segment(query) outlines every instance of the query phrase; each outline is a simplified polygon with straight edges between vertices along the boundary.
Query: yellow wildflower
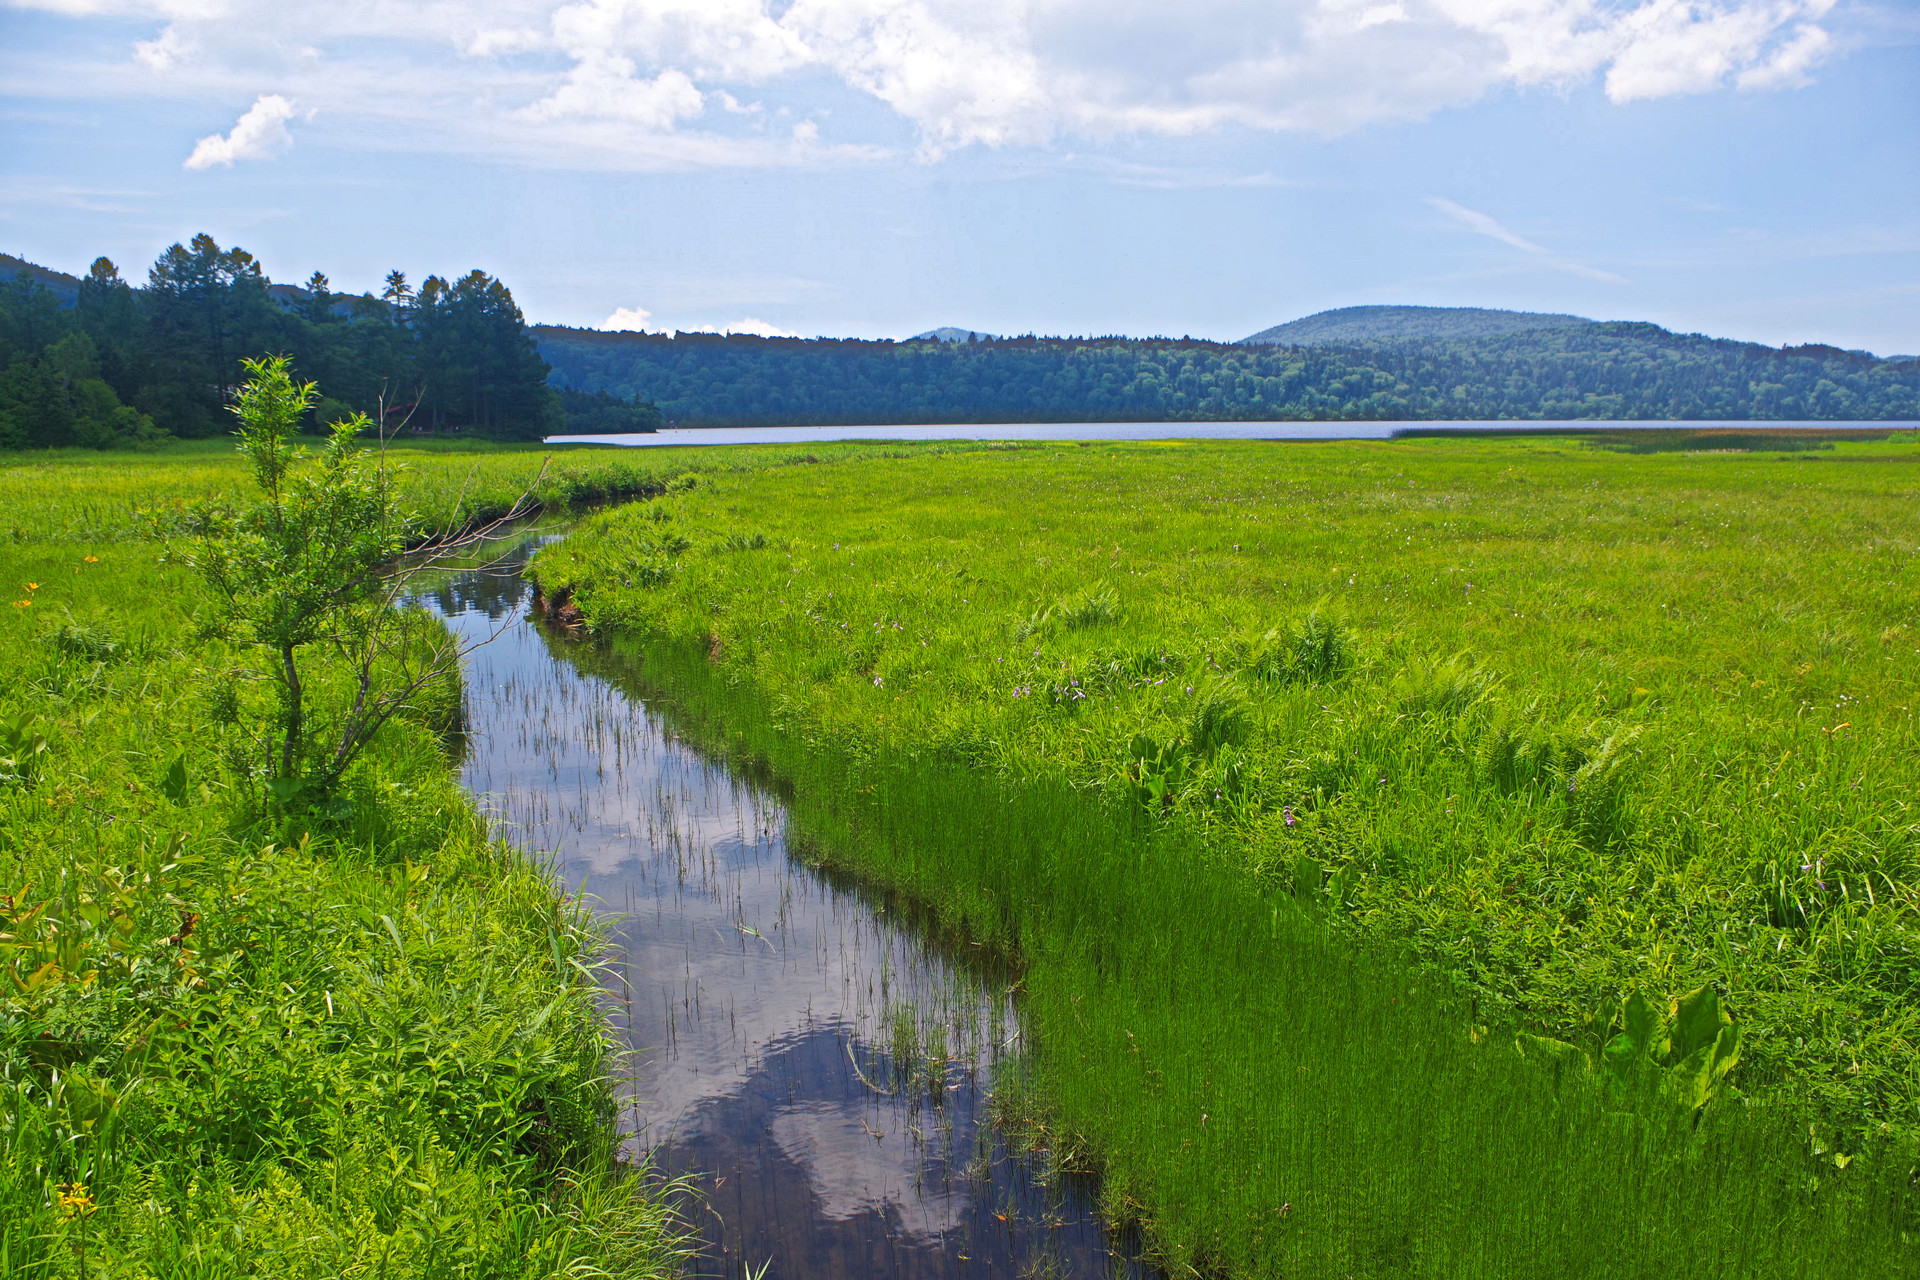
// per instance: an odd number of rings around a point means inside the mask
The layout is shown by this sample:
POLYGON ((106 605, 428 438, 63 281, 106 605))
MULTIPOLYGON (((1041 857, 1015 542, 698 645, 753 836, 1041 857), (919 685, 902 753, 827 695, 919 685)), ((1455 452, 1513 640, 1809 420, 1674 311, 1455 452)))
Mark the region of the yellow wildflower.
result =
POLYGON ((97 1206, 85 1183, 76 1182, 60 1185, 58 1189, 58 1206, 63 1218, 71 1220, 76 1217, 83 1217, 95 1211, 97 1206))

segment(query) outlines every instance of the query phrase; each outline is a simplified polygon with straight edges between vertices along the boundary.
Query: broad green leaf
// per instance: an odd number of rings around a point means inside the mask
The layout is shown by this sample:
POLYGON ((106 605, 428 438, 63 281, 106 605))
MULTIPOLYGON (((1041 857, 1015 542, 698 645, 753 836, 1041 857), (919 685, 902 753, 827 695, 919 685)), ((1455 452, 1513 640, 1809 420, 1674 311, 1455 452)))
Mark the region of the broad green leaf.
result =
POLYGON ((1709 987, 1704 986, 1674 1001, 1667 1059, 1671 1063, 1686 1060, 1700 1050, 1713 1045, 1722 1027, 1732 1021, 1721 1008, 1717 994, 1709 987))
POLYGON ((1642 1046, 1627 1031, 1617 1034, 1608 1041, 1602 1052, 1602 1057, 1610 1067, 1623 1074, 1631 1070, 1644 1053, 1642 1046))
POLYGON ((188 786, 188 776, 185 752, 175 758, 162 775, 160 781, 160 790, 167 799, 176 804, 183 804, 187 798, 188 786))
POLYGON ((1661 1035, 1662 1021, 1654 1006, 1641 994, 1637 992, 1629 997, 1625 1010, 1625 1033, 1643 1054, 1653 1051, 1661 1035))
POLYGON ((1323 871, 1319 864, 1308 855, 1302 855, 1294 864, 1293 872, 1295 897, 1304 903, 1315 902, 1322 893, 1323 871))
POLYGON ((1721 1028, 1712 1049, 1712 1077, 1716 1087, 1723 1081, 1739 1060, 1741 1051, 1741 1037, 1738 1027, 1730 1023, 1721 1028))
POLYGON ((1697 1109, 1705 1105, 1712 1093, 1712 1045, 1704 1045, 1667 1070, 1663 1086, 1670 1097, 1688 1108, 1697 1109))

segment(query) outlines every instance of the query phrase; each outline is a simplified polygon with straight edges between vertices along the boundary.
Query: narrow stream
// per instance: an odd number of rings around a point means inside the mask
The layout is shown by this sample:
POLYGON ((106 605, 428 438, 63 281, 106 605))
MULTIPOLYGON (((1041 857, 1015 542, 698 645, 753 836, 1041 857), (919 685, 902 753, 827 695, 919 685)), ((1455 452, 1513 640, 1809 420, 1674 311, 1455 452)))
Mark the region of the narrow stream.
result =
POLYGON ((465 640, 491 639, 469 657, 467 786, 524 847, 554 852, 558 874, 608 914, 615 957, 607 992, 616 1027, 633 1051, 626 1065, 626 1132, 663 1172, 694 1175, 704 1199, 695 1212, 706 1247, 698 1275, 792 1280, 897 1277, 1146 1275, 1104 1233, 1081 1180, 1047 1177, 1039 1162, 1011 1153, 988 1117, 994 1062, 1019 1051, 1020 1024, 1002 977, 944 954, 872 896, 825 878, 788 854, 779 802, 672 736, 616 653, 545 634, 531 619, 520 558, 451 579, 426 599, 465 640))

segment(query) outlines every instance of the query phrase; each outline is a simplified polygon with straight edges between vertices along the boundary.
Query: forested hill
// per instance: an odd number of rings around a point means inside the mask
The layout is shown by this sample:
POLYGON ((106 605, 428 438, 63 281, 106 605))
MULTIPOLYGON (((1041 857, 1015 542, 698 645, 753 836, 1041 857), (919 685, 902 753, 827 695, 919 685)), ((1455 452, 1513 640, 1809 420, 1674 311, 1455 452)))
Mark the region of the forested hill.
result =
POLYGON ((62 305, 71 305, 77 300, 80 284, 79 279, 66 273, 48 269, 9 254, 0 253, 0 281, 13 281, 23 274, 46 290, 62 305))
POLYGON ((558 384, 656 401, 666 420, 684 425, 1136 420, 1497 419, 1920 419, 1920 363, 1895 364, 1819 346, 1783 349, 1674 333, 1646 323, 1583 323, 1468 339, 1433 338, 1333 346, 1244 345, 1158 339, 999 339, 962 343, 779 339, 691 334, 645 335, 538 326, 533 331, 558 384))
POLYGON ((453 280, 431 275, 415 290, 400 271, 389 273, 381 296, 337 294, 319 271, 300 286, 272 283, 252 255, 201 234, 160 254, 140 286, 123 279, 116 265, 102 257, 80 278, 0 254, 0 449, 68 446, 105 447, 226 432, 233 422, 227 409, 244 374, 242 359, 277 353, 291 355, 298 376, 318 382, 323 399, 306 425, 315 430, 358 413, 385 417, 389 429, 465 432, 506 439, 537 439, 552 432, 649 431, 659 420, 652 407, 555 388, 506 284, 477 269, 453 280))
POLYGON ((1325 311, 1267 329, 1241 340, 1246 344, 1318 346, 1389 341, 1443 339, 1475 339, 1533 330, 1593 324, 1591 320, 1573 315, 1462 307, 1393 306, 1374 305, 1349 307, 1325 311))

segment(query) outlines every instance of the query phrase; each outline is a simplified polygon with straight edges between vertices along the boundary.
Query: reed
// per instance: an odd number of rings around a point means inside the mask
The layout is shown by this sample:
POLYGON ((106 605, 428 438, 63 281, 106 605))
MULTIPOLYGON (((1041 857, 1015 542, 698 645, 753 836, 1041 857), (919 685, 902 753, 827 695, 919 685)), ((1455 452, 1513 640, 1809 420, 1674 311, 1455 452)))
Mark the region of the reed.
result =
POLYGON ((1913 980, 1915 845, 1906 812, 1912 732, 1913 449, 1842 444, 1811 465, 1759 456, 1637 456, 1510 440, 1338 446, 1108 446, 886 459, 710 476, 647 513, 610 512, 538 558, 535 572, 604 636, 630 639, 694 733, 791 781, 796 822, 825 856, 933 905, 950 927, 1020 957, 1036 1081, 1061 1125, 1102 1162, 1110 1205, 1136 1217, 1174 1268, 1253 1275, 1638 1276, 1679 1266, 1767 1276, 1904 1274, 1915 1268, 1913 980), (1683 1106, 1668 1067, 1608 1057, 1636 1014, 1703 987, 1717 991, 1740 1031, 1736 1090, 1683 1106), (641 519, 684 540, 669 573, 629 586, 614 555, 641 519), (727 546, 745 528, 767 536, 759 551, 727 546), (1058 621, 1099 598, 1084 626, 1058 621))

